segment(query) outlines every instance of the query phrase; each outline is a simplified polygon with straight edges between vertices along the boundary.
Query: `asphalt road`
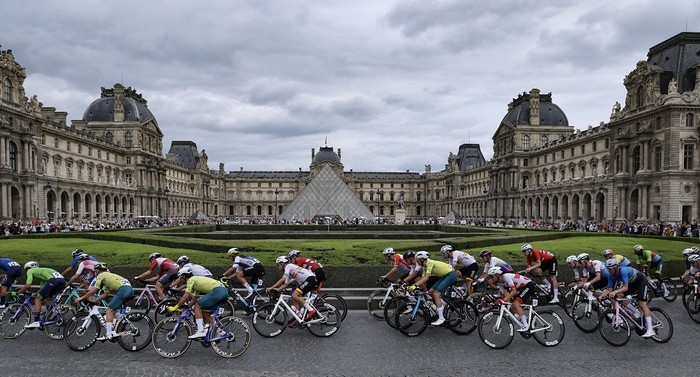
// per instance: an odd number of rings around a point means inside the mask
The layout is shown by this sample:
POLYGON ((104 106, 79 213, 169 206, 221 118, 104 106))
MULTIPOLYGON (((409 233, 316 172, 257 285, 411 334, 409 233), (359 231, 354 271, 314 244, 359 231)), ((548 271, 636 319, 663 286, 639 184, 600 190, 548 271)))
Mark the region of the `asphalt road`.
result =
POLYGON ((608 345, 597 333, 583 334, 565 317, 566 335, 561 345, 547 349, 531 339, 527 340, 517 336, 505 350, 492 350, 484 345, 476 332, 466 336, 458 336, 443 328, 429 328, 419 337, 409 338, 392 329, 384 322, 374 320, 365 311, 351 311, 339 331, 330 338, 317 338, 306 330, 288 329, 276 338, 268 339, 260 337, 252 328, 253 340, 248 352, 236 359, 224 359, 195 343, 186 354, 175 360, 161 358, 150 346, 138 353, 125 352, 117 343, 98 343, 85 352, 73 352, 61 341, 49 340, 43 333, 33 330, 14 340, 0 339, 1 371, 2 376, 162 376, 403 376, 489 375, 508 376, 568 376, 613 375, 617 376, 660 375, 688 376, 697 374, 697 344, 700 337, 700 325, 690 321, 679 299, 675 303, 653 302, 672 317, 675 333, 669 343, 659 344, 635 335, 625 347, 617 348, 608 345))

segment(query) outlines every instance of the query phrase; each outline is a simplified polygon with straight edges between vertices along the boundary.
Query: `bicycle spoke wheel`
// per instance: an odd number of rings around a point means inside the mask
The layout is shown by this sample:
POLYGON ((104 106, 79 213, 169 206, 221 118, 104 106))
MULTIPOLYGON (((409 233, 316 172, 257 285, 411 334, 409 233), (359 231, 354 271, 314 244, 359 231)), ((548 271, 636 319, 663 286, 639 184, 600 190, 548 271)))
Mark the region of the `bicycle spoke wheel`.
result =
POLYGON ((22 335, 26 330, 25 325, 30 324, 32 315, 28 307, 23 308, 21 303, 17 303, 9 306, 0 313, 0 335, 8 339, 13 339, 22 335))
POLYGON ((551 347, 558 345, 563 340, 565 333, 565 326, 561 317, 557 313, 550 310, 544 310, 537 313, 540 316, 533 316, 531 325, 530 326, 530 332, 537 342, 544 346, 551 347))
POLYGON ((662 309, 658 308, 652 308, 648 309, 652 312, 652 326, 656 333, 656 335, 652 337, 653 340, 660 343, 664 343, 668 342, 671 338, 673 334, 673 325, 671 319, 662 309))
POLYGON ((694 293, 688 293, 685 302, 687 312, 691 319, 696 323, 700 323, 700 296, 694 293))
POLYGON ((573 315, 573 321, 578 329, 586 333, 590 333, 595 332, 598 328, 600 317, 600 310, 598 306, 586 301, 579 301, 574 307, 572 311, 573 315))
POLYGON ((631 336, 631 329, 627 320, 621 316, 615 317, 615 312, 613 309, 609 309, 601 314, 599 322, 599 332, 605 341, 614 346, 623 346, 628 342, 631 336))
POLYGON ((234 315, 235 307, 233 302, 229 300, 225 300, 219 306, 217 310, 220 312, 218 314, 220 318, 222 318, 234 315))
POLYGON ((377 320, 384 320, 384 309, 387 303, 391 297, 389 297, 385 300, 387 289, 378 289, 371 293, 367 301, 367 309, 370 315, 377 320))
POLYGON ((269 338, 274 337, 282 333, 287 327, 288 316, 285 309, 280 304, 280 307, 276 309, 276 303, 267 303, 260 306, 253 316, 253 326, 256 332, 262 336, 269 338))
POLYGON ((311 320, 315 320, 321 317, 325 318, 322 321, 308 324, 307 327, 312 334, 319 337, 329 337, 337 332, 342 322, 342 317, 338 310, 332 304, 324 303, 316 307, 317 313, 313 316, 311 320))
POLYGON ((397 328, 396 321, 396 310, 406 301, 406 297, 401 296, 395 297, 390 299, 385 305, 383 313, 384 318, 389 325, 393 328, 397 328))
POLYGON ((95 343, 101 331, 101 327, 98 321, 95 317, 89 317, 88 313, 79 313, 67 321, 64 329, 63 340, 69 348, 75 351, 82 351, 88 349, 95 343))
POLYGON ((154 324, 150 317, 147 314, 139 312, 135 312, 126 315, 117 325, 116 331, 121 335, 117 339, 117 340, 121 347, 128 351, 136 352, 146 347, 151 341, 154 324))
POLYGON ((661 290, 663 299, 669 302, 674 302, 677 297, 677 291, 678 291, 676 283, 669 279, 670 278, 666 278, 661 280, 661 290))
MULTIPOLYGON (((323 294, 321 297, 321 302, 329 304, 337 309, 337 310, 342 322, 346 318, 347 312, 347 304, 345 300, 340 295, 334 294, 323 294)), ((313 306, 316 306, 315 302, 313 306)))
POLYGON ((46 317, 44 328, 45 333, 50 339, 59 340, 63 339, 63 328, 69 319, 73 317, 76 313, 75 308, 69 305, 58 305, 56 308, 52 309, 46 317))
POLYGON ((501 349, 507 347, 512 341, 514 337, 514 326, 511 319, 505 315, 501 319, 500 324, 498 324, 499 310, 483 313, 477 325, 479 335, 482 341, 489 347, 496 349, 501 349))
POLYGON ((397 308, 395 315, 395 320, 398 330, 406 336, 413 337, 420 335, 428 326, 431 320, 431 317, 427 309, 423 306, 421 306, 416 310, 414 316, 415 303, 405 302, 397 308))
POLYGON ((189 323, 185 320, 179 323, 177 317, 170 317, 164 319, 155 326, 152 336, 152 343, 155 351, 161 356, 167 358, 175 358, 181 355, 189 349, 192 341, 188 338, 192 333, 192 329, 189 323))
POLYGON ((252 335, 248 326, 243 319, 234 316, 230 316, 222 319, 214 325, 212 331, 213 337, 228 336, 220 340, 212 341, 211 345, 213 350, 220 356, 228 358, 235 358, 245 353, 251 343, 252 335))
POLYGON ((574 305, 578 302, 577 297, 577 292, 571 289, 568 289, 562 298, 562 306, 565 312, 569 317, 573 317, 573 309, 574 305))
POLYGON ((468 335, 476 329, 477 323, 479 318, 479 314, 474 304, 463 299, 459 299, 446 305, 445 312, 445 318, 449 324, 451 331, 459 335, 468 335))
POLYGON ((178 301, 174 299, 166 299, 158 304, 155 309, 153 313, 154 321, 157 323, 166 318, 168 318, 179 315, 174 312, 169 312, 167 309, 168 306, 172 306, 176 305, 178 301))
POLYGON ((146 293, 134 299, 133 305, 131 307, 133 311, 139 312, 149 315, 152 305, 150 298, 146 293))

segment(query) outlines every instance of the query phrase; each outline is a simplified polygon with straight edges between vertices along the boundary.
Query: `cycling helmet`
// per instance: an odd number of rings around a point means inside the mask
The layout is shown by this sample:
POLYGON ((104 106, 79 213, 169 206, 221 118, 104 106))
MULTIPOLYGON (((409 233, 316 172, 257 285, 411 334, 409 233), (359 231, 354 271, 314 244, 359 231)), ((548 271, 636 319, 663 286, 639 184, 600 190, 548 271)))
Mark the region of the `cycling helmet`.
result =
POLYGON ((700 261, 700 255, 694 254, 689 256, 688 261, 692 263, 699 261, 700 261))
POLYGON ((27 270, 33 268, 38 268, 39 266, 39 264, 37 262, 33 261, 28 261, 24 266, 24 270, 27 270))
POLYGON ((161 257, 161 254, 157 252, 155 252, 151 254, 150 253, 149 260, 153 260, 155 258, 161 257))
POLYGON ((230 248, 227 253, 229 254, 227 255, 236 255, 240 254, 239 250, 237 248, 233 247, 234 248, 230 248))
POLYGON ((287 263, 289 262, 287 257, 285 256, 281 256, 277 258, 275 263, 278 264, 283 263, 287 263))
POLYGON ((178 277, 180 277, 184 275, 192 275, 193 273, 192 269, 189 267, 182 267, 178 272, 178 277))
POLYGON ((567 257, 566 262, 567 263, 571 264, 572 263, 576 263, 578 260, 576 256, 575 255, 571 255, 567 257))
POLYGON ((643 246, 638 244, 636 246, 635 244, 632 248, 634 252, 639 252, 643 251, 643 246))
POLYGON ((613 255, 613 250, 611 249, 605 249, 602 254, 605 258, 610 257, 613 255))
POLYGON ((690 248, 695 254, 700 254, 700 248, 698 246, 694 246, 690 248))
POLYGON ((611 258, 613 259, 608 259, 605 263, 606 268, 610 269, 614 267, 618 267, 619 265, 619 261, 618 263, 617 259, 611 258))
POLYGON ((72 253, 72 256, 75 257, 79 255, 84 253, 84 251, 83 250, 78 248, 79 249, 75 249, 72 253))
POLYGON ((108 270, 108 267, 106 263, 104 263, 100 262, 100 263, 95 264, 94 269, 99 270, 104 270, 104 271, 108 270))
POLYGON ((696 253, 690 248, 687 248, 683 250, 682 253, 684 256, 689 256, 696 253))
POLYGON ((488 275, 499 275, 503 274, 503 270, 499 267, 495 266, 488 269, 488 275))
POLYGON ((582 262, 586 261, 590 259, 589 254, 585 253, 582 253, 577 256, 577 260, 580 262, 582 262))
POLYGON ((388 255, 395 254, 395 250, 391 247, 390 247, 383 249, 383 255, 388 255))
POLYGON ((480 257, 490 256, 492 252, 492 251, 488 249, 485 249, 481 251, 479 255, 480 255, 480 257))
POLYGON ((452 253, 453 249, 451 245, 445 245, 441 247, 440 251, 441 251, 443 255, 448 255, 451 251, 452 253))
POLYGON ((287 256, 288 258, 297 257, 301 254, 301 251, 297 250, 291 250, 288 254, 287 256))
POLYGON ((77 256, 79 262, 80 261, 88 260, 91 257, 86 253, 82 253, 77 256))
POLYGON ((190 262, 190 260, 188 256, 184 255, 178 258, 176 262, 178 264, 185 264, 190 262))
POLYGON ((429 253, 425 251, 420 251, 416 253, 415 258, 418 259, 428 259, 429 257, 429 253))
POLYGON ((525 244, 521 246, 521 251, 523 252, 527 252, 532 250, 532 248, 531 244, 525 244))
POLYGON ((408 251, 406 251, 403 255, 403 259, 406 260, 406 259, 415 257, 416 253, 414 251, 410 250, 408 251))

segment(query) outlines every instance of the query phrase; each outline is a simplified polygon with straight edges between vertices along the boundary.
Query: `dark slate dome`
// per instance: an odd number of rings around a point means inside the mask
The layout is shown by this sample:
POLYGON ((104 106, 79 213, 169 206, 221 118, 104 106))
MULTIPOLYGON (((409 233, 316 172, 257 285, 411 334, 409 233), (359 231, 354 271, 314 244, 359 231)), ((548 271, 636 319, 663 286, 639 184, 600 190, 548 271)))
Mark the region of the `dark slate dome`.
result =
POLYGON ((339 155, 335 153, 332 147, 321 147, 318 153, 315 154, 313 159, 312 164, 316 164, 324 162, 329 162, 333 163, 340 164, 341 162, 339 155))
MULTIPOLYGON (((124 88, 120 85, 116 83, 115 88, 121 88, 124 93, 123 106, 124 110, 124 121, 137 121, 141 123, 151 120, 155 120, 154 116, 147 107, 147 102, 140 95, 130 88, 124 88)), ((110 122, 114 121, 114 107, 115 99, 114 95, 115 89, 111 89, 102 88, 102 93, 101 97, 90 104, 85 111, 83 117, 83 121, 105 121, 110 122)))
MULTIPOLYGON (((551 93, 545 94, 539 96, 540 106, 540 125, 545 126, 568 126, 568 120, 565 114, 560 107, 553 103, 551 99, 551 93)), ((511 102, 511 108, 503 119, 501 123, 505 123, 514 126, 530 124, 530 94, 524 92, 511 102)))

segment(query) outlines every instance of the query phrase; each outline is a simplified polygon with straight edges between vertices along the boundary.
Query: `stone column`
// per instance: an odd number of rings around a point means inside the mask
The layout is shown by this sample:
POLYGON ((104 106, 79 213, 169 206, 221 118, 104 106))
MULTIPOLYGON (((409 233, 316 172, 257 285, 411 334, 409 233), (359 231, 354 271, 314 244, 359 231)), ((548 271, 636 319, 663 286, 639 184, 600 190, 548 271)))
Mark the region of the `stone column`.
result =
POLYGON ((4 136, 0 136, 0 167, 4 167, 6 163, 6 154, 7 150, 6 139, 4 136))

